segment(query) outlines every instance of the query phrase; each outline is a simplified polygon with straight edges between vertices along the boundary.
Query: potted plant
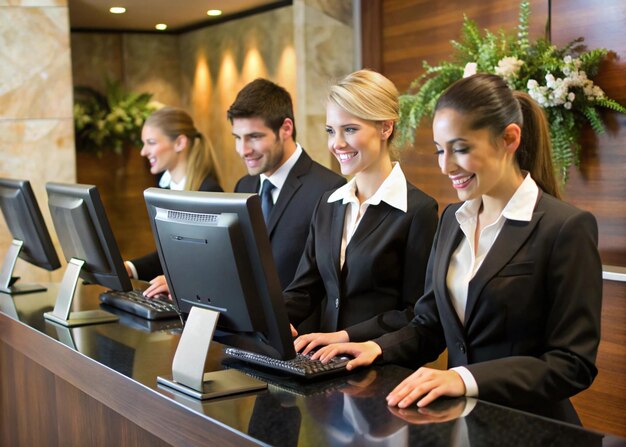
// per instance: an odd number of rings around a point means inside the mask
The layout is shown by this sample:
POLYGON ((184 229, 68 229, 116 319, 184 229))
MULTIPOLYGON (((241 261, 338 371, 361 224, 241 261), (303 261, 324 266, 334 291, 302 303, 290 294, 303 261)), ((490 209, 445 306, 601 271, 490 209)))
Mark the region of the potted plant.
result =
POLYGON ((160 105, 152 100, 152 94, 129 92, 125 90, 119 81, 106 79, 106 90, 104 94, 90 87, 78 86, 74 88, 74 120, 77 150, 93 150, 99 154, 106 150, 113 150, 116 154, 121 154, 124 148, 135 147, 141 147, 141 131, 144 121, 154 110, 158 109, 160 105))
POLYGON ((529 3, 525 1, 520 4, 519 23, 516 33, 507 34, 502 30, 495 34, 487 30, 481 33, 474 21, 464 17, 460 41, 451 41, 454 51, 452 58, 434 67, 423 61, 425 72, 412 83, 408 92, 400 97, 399 141, 412 144, 416 128, 425 116, 431 116, 438 99, 445 89, 460 78, 479 72, 496 74, 504 78, 512 89, 525 91, 543 107, 550 125, 554 164, 563 182, 567 180, 569 166, 579 164, 580 134, 583 125, 588 122, 597 133, 604 133, 604 126, 597 109, 606 108, 626 114, 626 108, 608 97, 599 86, 595 85, 592 78, 597 74, 601 60, 609 53, 606 49, 585 50, 582 36, 560 49, 544 38, 531 42, 528 35, 529 3))

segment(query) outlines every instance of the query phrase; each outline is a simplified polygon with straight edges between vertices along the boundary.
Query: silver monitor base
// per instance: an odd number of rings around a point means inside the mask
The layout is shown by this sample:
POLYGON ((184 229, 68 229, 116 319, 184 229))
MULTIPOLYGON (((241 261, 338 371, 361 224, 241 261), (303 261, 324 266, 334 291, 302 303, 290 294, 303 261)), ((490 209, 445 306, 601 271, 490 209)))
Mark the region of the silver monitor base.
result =
POLYGON ((68 319, 64 319, 59 317, 52 312, 48 312, 44 313, 44 318, 60 325, 70 327, 119 321, 119 317, 111 313, 101 310, 87 310, 89 311, 71 312, 68 319))
POLYGON ((168 387, 199 400, 204 400, 236 394, 265 389, 267 388, 267 384, 236 370, 230 369, 205 373, 203 377, 203 391, 201 392, 173 380, 171 376, 157 376, 157 383, 168 387))

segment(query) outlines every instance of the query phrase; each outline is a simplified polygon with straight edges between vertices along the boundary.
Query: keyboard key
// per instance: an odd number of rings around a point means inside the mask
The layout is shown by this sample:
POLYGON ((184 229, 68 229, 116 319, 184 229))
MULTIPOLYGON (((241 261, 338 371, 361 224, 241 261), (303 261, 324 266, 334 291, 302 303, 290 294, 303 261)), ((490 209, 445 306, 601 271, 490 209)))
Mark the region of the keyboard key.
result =
POLYGON ((164 319, 178 317, 178 312, 176 306, 164 295, 158 296, 154 298, 146 298, 143 294, 141 290, 134 290, 127 292, 123 292, 110 290, 100 294, 100 301, 105 304, 115 307, 143 318, 150 320, 164 319))
POLYGON ((294 359, 286 360, 277 359, 263 355, 234 348, 226 348, 224 352, 229 356, 247 362, 288 373, 297 376, 308 379, 347 371, 345 368, 350 359, 346 357, 335 357, 329 362, 325 364, 318 360, 313 360, 307 355, 303 355, 298 353, 294 359))

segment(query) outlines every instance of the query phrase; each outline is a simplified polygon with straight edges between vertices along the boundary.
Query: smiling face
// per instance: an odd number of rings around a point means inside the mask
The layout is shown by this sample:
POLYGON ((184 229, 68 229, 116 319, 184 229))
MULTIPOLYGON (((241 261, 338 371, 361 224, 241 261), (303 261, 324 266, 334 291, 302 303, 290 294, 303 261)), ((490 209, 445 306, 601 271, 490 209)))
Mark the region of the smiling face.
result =
POLYGON ((439 165, 443 174, 450 178, 460 200, 467 200, 477 198, 484 195, 497 197, 501 191, 507 190, 506 186, 513 179, 520 176, 513 159, 515 150, 519 144, 519 127, 506 128, 503 136, 494 138, 488 129, 471 130, 468 117, 448 108, 444 108, 436 112, 433 122, 433 134, 438 156, 439 165), (511 136, 518 137, 516 141, 511 141, 511 136), (509 135, 510 131, 517 132, 517 135, 509 135))
POLYGON ((142 129, 142 137, 143 145, 140 154, 148 159, 150 163, 150 173, 157 174, 166 170, 170 171, 174 171, 180 160, 180 152, 184 149, 184 145, 181 147, 180 141, 173 140, 163 133, 160 128, 148 125, 144 125, 142 129))
POLYGON ((360 119, 346 111, 333 102, 327 104, 326 130, 328 137, 328 150, 338 159, 342 175, 353 175, 375 171, 381 168, 385 163, 389 163, 389 155, 385 143, 391 131, 383 129, 384 126, 394 126, 390 124, 380 124, 373 121, 360 119))
POLYGON ((272 129, 266 126, 262 118, 256 117, 251 118, 234 118, 232 122, 232 133, 235 138, 235 144, 238 155, 244 160, 249 175, 257 175, 263 173, 268 176, 275 172, 288 158, 289 154, 285 150, 284 144, 287 137, 291 135, 290 126, 291 120, 285 118, 285 124, 280 128, 277 136, 272 129))

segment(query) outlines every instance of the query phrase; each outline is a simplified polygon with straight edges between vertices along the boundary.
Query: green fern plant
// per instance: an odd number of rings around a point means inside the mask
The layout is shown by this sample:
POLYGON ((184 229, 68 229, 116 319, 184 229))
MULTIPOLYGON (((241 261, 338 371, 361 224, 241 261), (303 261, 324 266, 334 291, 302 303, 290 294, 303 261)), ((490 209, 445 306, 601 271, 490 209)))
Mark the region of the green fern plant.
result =
POLYGON ((146 118, 159 107, 158 103, 152 101, 152 93, 143 93, 129 92, 124 89, 120 82, 106 79, 106 90, 104 94, 90 87, 78 86, 74 88, 74 121, 77 150, 92 150, 100 154, 106 150, 111 150, 121 155, 123 147, 141 147, 141 129, 146 118))
POLYGON ((609 52, 605 49, 585 50, 582 36, 559 48, 542 38, 532 42, 529 38, 530 5, 526 0, 520 4, 518 25, 515 33, 506 33, 503 29, 495 33, 488 30, 481 31, 474 21, 464 16, 460 39, 451 41, 451 45, 454 51, 450 60, 433 66, 423 61, 424 73, 414 80, 406 93, 400 96, 400 120, 398 126, 399 144, 413 144, 416 129, 425 117, 432 117, 437 100, 446 88, 462 77, 477 72, 498 74, 504 78, 512 89, 527 92, 543 107, 550 124, 554 164, 563 182, 567 182, 569 167, 580 163, 580 131, 587 122, 597 134, 604 132, 605 128, 598 112, 599 107, 626 114, 626 108, 610 98, 590 79, 598 74, 600 63, 609 52))

